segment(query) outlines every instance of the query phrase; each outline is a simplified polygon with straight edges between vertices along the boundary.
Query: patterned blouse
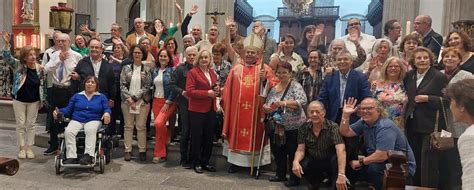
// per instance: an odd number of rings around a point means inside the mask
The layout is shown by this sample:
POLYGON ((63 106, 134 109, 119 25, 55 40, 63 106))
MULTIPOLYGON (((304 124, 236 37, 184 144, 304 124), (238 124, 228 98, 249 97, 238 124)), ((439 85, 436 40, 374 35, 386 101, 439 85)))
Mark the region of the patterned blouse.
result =
POLYGON ((401 82, 394 83, 386 81, 374 81, 372 88, 373 93, 375 98, 380 101, 388 115, 388 118, 395 122, 400 128, 404 128, 404 123, 403 119, 404 117, 403 113, 408 100, 405 87, 401 82))
POLYGON ((314 79, 313 77, 308 70, 308 68, 305 68, 305 69, 298 73, 297 76, 297 80, 302 86, 307 98, 307 103, 308 103, 315 99, 319 95, 319 91, 321 87, 323 80, 323 74, 321 70, 319 69, 317 70, 314 79))
POLYGON ((222 88, 225 84, 229 73, 232 67, 231 65, 232 64, 225 60, 224 59, 220 66, 216 65, 214 65, 214 70, 216 73, 217 74, 219 83, 222 88))
MULTIPOLYGON (((285 130, 293 130, 297 129, 306 121, 306 117, 304 111, 304 107, 305 109, 307 103, 307 99, 304 91, 302 86, 296 81, 292 80, 287 93, 283 100, 294 100, 298 102, 299 106, 298 110, 289 109, 285 107, 282 115, 282 123, 285 127, 285 130)), ((266 104, 271 104, 271 103, 280 101, 282 95, 283 95, 284 91, 278 92, 275 87, 270 90, 266 100, 266 104)))

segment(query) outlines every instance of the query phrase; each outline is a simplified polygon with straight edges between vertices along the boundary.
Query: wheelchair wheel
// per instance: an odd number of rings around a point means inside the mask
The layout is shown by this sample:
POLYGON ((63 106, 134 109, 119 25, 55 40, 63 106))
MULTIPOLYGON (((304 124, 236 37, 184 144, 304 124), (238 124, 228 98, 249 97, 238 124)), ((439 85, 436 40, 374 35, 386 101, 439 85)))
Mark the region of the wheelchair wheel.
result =
POLYGON ((56 155, 58 156, 55 156, 55 165, 56 175, 59 175, 61 171, 61 167, 60 163, 61 159, 60 155, 56 155))
POLYGON ((100 155, 99 162, 100 173, 103 174, 105 171, 105 165, 106 165, 105 161, 105 157, 103 154, 101 157, 100 155))

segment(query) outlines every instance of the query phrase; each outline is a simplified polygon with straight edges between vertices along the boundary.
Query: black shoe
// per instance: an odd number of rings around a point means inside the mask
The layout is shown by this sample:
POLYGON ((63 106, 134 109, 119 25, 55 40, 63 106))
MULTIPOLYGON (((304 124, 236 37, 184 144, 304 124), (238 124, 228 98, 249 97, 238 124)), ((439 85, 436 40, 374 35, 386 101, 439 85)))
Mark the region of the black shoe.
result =
POLYGON ((130 161, 131 159, 131 152, 125 152, 124 155, 124 160, 126 161, 130 161))
POLYGON ((186 162, 182 162, 184 163, 181 163, 181 166, 185 169, 191 169, 192 168, 192 164, 186 162))
POLYGON ((231 164, 228 169, 228 173, 234 173, 238 172, 239 168, 237 165, 231 164))
POLYGON ((210 172, 216 172, 216 170, 214 166, 208 165, 204 165, 206 166, 202 166, 202 169, 210 172))
POLYGON ((283 184, 287 187, 291 187, 298 186, 300 183, 298 181, 292 180, 290 180, 286 182, 283 184))
POLYGON ((80 165, 88 165, 92 164, 92 158, 93 157, 89 156, 89 154, 85 154, 79 161, 80 165))
POLYGON ((203 173, 202 168, 201 166, 194 166, 193 168, 196 173, 201 174, 203 173))
POLYGON ((287 177, 274 176, 273 176, 269 178, 269 181, 272 182, 280 182, 288 180, 285 178, 287 177))
POLYGON ((63 164, 78 164, 78 162, 76 158, 69 158, 65 160, 64 159, 63 164))
POLYGON ((56 153, 57 149, 58 148, 54 148, 50 146, 45 152, 44 150, 44 155, 47 156, 54 155, 56 153))
POLYGON ((146 152, 140 152, 139 155, 139 160, 142 161, 146 161, 146 152))

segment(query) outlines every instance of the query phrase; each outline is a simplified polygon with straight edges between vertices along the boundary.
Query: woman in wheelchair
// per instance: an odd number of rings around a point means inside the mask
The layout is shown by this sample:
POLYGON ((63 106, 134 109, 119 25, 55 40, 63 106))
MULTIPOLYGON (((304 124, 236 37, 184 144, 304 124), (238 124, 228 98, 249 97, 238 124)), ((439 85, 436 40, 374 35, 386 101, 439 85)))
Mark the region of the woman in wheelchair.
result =
POLYGON ((84 86, 85 84, 84 91, 77 93, 71 98, 67 107, 59 109, 57 107, 52 116, 57 120, 59 115, 71 115, 72 119, 69 123, 65 130, 66 154, 67 160, 63 161, 63 164, 76 164, 87 165, 92 164, 93 155, 95 154, 96 138, 97 129, 102 125, 101 119, 107 125, 110 121, 111 110, 108 105, 108 100, 106 96, 98 92, 99 85, 97 77, 89 76, 85 78, 84 86), (76 136, 80 129, 84 128, 85 136, 85 145, 84 156, 79 160, 77 159, 76 146, 76 136))

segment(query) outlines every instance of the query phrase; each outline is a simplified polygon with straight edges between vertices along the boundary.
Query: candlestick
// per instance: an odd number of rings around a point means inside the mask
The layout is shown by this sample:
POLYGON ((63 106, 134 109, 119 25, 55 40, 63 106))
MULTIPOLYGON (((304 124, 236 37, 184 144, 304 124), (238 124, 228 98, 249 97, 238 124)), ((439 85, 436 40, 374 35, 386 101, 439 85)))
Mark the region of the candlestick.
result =
POLYGON ((410 34, 411 26, 411 21, 407 21, 406 24, 406 34, 404 35, 409 35, 410 34))

